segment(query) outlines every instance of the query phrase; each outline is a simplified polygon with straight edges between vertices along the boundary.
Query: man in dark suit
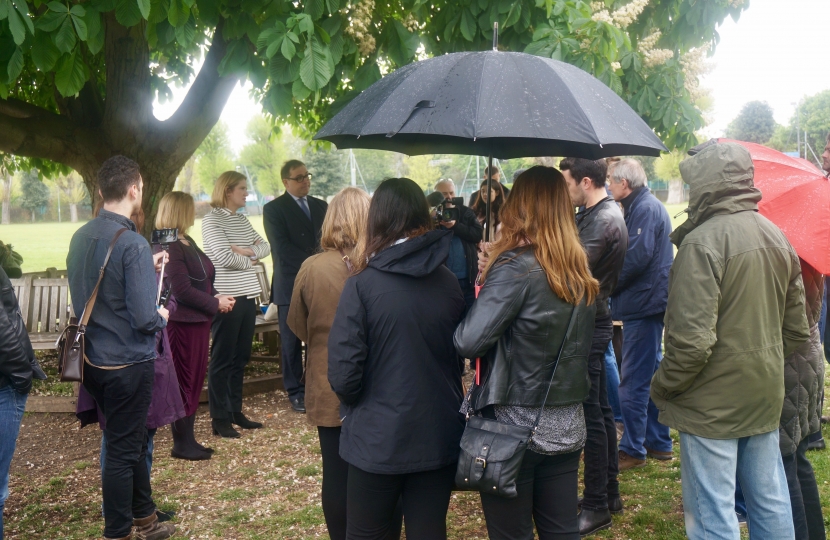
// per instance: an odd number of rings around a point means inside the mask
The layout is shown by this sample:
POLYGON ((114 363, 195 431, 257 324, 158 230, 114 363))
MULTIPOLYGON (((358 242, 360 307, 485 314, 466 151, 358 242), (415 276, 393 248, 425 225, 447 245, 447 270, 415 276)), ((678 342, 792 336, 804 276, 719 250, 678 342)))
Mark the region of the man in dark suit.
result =
POLYGON ((278 306, 281 346, 283 382, 293 409, 298 412, 305 412, 304 396, 305 388, 300 381, 303 369, 302 362, 301 343, 288 326, 287 319, 295 279, 302 263, 319 249, 322 225, 327 209, 327 202, 308 195, 312 176, 302 161, 290 160, 281 167, 281 177, 286 189, 284 194, 265 205, 263 212, 264 227, 272 252, 272 259, 274 263, 271 296, 271 302, 278 306))

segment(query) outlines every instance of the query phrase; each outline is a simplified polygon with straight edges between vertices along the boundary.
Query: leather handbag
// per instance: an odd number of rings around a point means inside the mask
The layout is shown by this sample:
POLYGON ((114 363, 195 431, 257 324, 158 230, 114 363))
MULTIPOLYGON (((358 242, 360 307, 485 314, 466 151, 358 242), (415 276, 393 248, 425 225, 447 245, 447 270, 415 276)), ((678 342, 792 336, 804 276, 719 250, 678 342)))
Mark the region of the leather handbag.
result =
POLYGON ((86 327, 89 321, 106 268, 114 247, 121 234, 128 229, 122 228, 117 232, 110 243, 102 266, 99 271, 99 278, 84 308, 79 322, 73 317, 62 332, 57 341, 56 347, 58 351, 58 369, 60 382, 83 382, 83 372, 85 357, 85 337, 86 327))
POLYGON ((575 307, 572 311, 566 332, 556 358, 545 395, 532 427, 517 426, 478 416, 469 416, 460 443, 461 450, 455 478, 456 486, 462 490, 472 490, 513 499, 517 496, 516 482, 526 449, 540 422, 542 412, 551 388, 559 361, 573 323, 575 307))

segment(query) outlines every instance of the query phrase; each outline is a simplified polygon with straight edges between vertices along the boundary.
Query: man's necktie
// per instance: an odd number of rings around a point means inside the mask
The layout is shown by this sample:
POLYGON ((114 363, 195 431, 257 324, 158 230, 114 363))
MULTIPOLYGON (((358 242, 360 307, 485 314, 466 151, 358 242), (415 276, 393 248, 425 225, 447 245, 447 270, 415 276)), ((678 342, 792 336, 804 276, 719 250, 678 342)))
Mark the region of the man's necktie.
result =
POLYGON ((305 197, 303 197, 298 199, 298 203, 305 214, 307 216, 309 220, 311 220, 311 216, 309 208, 305 197))

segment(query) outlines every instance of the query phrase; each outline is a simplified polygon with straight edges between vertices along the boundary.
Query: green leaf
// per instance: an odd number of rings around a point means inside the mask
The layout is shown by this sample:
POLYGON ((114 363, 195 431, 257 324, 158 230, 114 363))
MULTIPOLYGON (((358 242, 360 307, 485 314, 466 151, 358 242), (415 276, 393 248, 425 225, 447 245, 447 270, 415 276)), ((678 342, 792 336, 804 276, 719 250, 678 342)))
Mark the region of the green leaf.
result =
POLYGON ((138 6, 137 0, 117 0, 115 11, 116 19, 119 23, 126 27, 132 27, 139 23, 142 18, 142 14, 138 6))
POLYGON ((196 33, 196 22, 192 14, 184 25, 175 28, 176 41, 181 45, 185 46, 185 47, 190 45, 195 37, 196 33))
POLYGON ((320 22, 320 26, 332 37, 339 33, 341 28, 341 24, 342 20, 339 14, 335 14, 330 17, 320 22))
POLYGON ((521 2, 513 2, 506 17, 503 28, 508 28, 513 25, 517 23, 520 19, 522 12, 522 6, 521 2))
POLYGON ((86 80, 86 70, 83 61, 76 48, 72 53, 63 55, 59 61, 55 74, 55 84, 59 92, 65 97, 76 95, 82 88, 86 80))
POLYGON ((381 79, 381 74, 378 64, 373 60, 368 60, 356 71, 353 85, 355 90, 361 91, 367 88, 375 82, 381 79))
POLYGON ((68 53, 72 51, 76 42, 76 34, 71 21, 71 17, 65 17, 64 21, 57 33, 53 37, 55 44, 60 51, 64 53, 68 53))
POLYGON ((389 56, 398 66, 402 66, 412 61, 420 43, 418 36, 409 32, 400 21, 394 20, 394 31, 389 33, 388 52, 389 56))
POLYGON ((266 50, 266 57, 270 59, 275 55, 280 48, 283 41, 285 41, 285 36, 278 36, 269 44, 266 50))
POLYGON ((476 20, 468 9, 464 9, 462 13, 460 28, 462 35, 467 41, 473 41, 474 38, 477 31, 476 24, 476 20))
POLYGON ((308 14, 313 20, 317 20, 321 18, 324 13, 325 9, 325 4, 324 0, 306 0, 304 12, 308 14))
POLYGON ((8 19, 9 27, 16 45, 20 45, 25 41, 26 29, 21 17, 20 17, 16 11, 10 10, 8 14, 8 19))
POLYGON ((300 64, 300 60, 297 56, 290 62, 281 55, 277 55, 269 61, 269 74, 272 80, 278 84, 289 84, 296 80, 299 75, 300 64))
POLYGON ((23 50, 18 46, 12 55, 7 66, 8 82, 13 83, 18 78, 24 66, 23 50))
POLYGON ((333 15, 339 10, 340 4, 339 0, 326 0, 326 5, 329 13, 333 15))
POLYGON ((293 42, 289 39, 283 38, 281 46, 281 52, 284 57, 288 60, 292 59, 296 53, 296 47, 293 42))
POLYGON ((93 9, 87 9, 84 19, 87 26, 87 37, 86 44, 92 54, 97 54, 103 47, 105 34, 103 26, 101 23, 101 16, 99 12, 93 9))
POLYGON ((142 16, 145 20, 149 18, 151 7, 151 0, 137 0, 138 7, 140 12, 142 16))
POLYGON ((69 12, 73 15, 79 17, 84 17, 86 13, 86 9, 82 6, 78 4, 76 4, 71 8, 69 12))
POLYGON ((66 13, 70 10, 64 4, 56 1, 52 1, 47 4, 47 6, 50 10, 57 13, 66 13))
POLYGON ((6 19, 11 9, 13 9, 11 6, 10 0, 0 0, 0 20, 6 19))
POLYGON ((300 77, 303 83, 309 90, 314 91, 318 90, 324 87, 332 77, 333 73, 330 54, 328 48, 321 44, 315 34, 308 39, 304 55, 300 63, 300 77))
POLYGON ((230 43, 225 56, 217 68, 221 76, 242 70, 247 62, 248 58, 248 52, 246 42, 242 40, 237 40, 230 43))
POLYGON ((292 95, 299 101, 305 100, 310 95, 312 91, 306 87, 303 83, 302 79, 298 79, 293 82, 292 88, 292 95))
POLYGON ((292 87, 285 85, 276 85, 271 87, 268 93, 269 100, 273 113, 280 116, 289 116, 293 110, 293 94, 292 87))
POLYGON ((196 4, 198 8, 200 19, 211 26, 216 25, 221 17, 219 7, 219 2, 216 0, 196 0, 196 4))
POLYGON ((13 3, 15 6, 26 27, 33 36, 34 32, 34 26, 33 22, 30 17, 28 11, 28 3, 24 0, 13 0, 13 3))
POLYGON ((308 34, 312 34, 314 30, 314 24, 312 19, 306 14, 298 14, 296 17, 297 22, 300 32, 308 34))
POLYGON ((60 56, 60 53, 48 33, 41 32, 37 32, 32 45, 31 54, 32 59, 36 67, 41 71, 46 72, 50 71, 54 68, 55 64, 60 56))
POLYGON ((86 41, 88 34, 88 30, 86 24, 82 18, 72 15, 68 18, 71 18, 79 39, 82 41, 86 41))
POLYGON ((170 0, 170 6, 168 10, 168 16, 167 18, 171 26, 176 27, 178 26, 183 14, 183 11, 180 7, 180 0, 170 0))
POLYGON ((342 34, 338 33, 332 37, 329 47, 333 62, 336 64, 339 64, 342 58, 343 54, 343 48, 344 42, 342 34))

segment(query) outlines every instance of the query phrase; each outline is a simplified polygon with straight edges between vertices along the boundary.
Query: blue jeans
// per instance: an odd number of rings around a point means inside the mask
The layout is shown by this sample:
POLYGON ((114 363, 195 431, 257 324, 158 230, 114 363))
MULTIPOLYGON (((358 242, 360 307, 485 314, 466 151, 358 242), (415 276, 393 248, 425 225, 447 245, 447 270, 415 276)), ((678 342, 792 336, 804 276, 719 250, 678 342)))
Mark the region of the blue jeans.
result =
POLYGON ((605 365, 607 384, 607 390, 608 402, 612 409, 615 421, 618 422, 623 422, 618 392, 618 388, 620 383, 620 377, 616 361, 616 358, 612 343, 610 341, 605 356, 605 365))
POLYGON ((0 388, 0 540, 4 537, 3 530, 3 520, 2 516, 5 502, 9 494, 9 476, 10 464, 15 451, 16 443, 25 407, 27 396, 16 392, 11 385, 0 388))
POLYGON ((619 389, 619 399, 625 431, 619 445, 619 449, 638 459, 646 459, 646 446, 653 451, 672 452, 672 442, 669 428, 658 422, 658 410, 649 396, 651 379, 658 368, 662 359, 661 347, 664 313, 644 318, 624 321, 621 378, 619 389))
POLYGON ((753 540, 794 540, 795 536, 787 481, 779 447, 778 429, 769 433, 736 439, 709 439, 680 432, 682 489, 686 531, 689 540, 739 540, 740 534, 735 508, 736 477, 740 481, 750 519, 750 532, 753 540))

